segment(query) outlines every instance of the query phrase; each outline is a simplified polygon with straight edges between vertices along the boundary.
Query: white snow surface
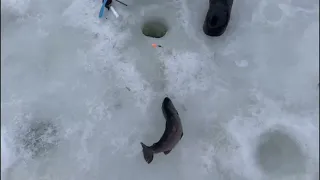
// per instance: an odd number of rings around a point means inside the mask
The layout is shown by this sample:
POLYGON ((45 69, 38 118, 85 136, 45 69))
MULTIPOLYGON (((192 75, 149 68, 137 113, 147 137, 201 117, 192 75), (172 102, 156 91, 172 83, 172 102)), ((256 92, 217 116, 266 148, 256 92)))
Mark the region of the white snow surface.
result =
MULTIPOLYGON (((121 17, 116 19, 111 11, 104 11, 107 18, 98 19, 101 0, 1 0, 1 175, 4 180, 278 180, 319 180, 319 0, 234 0, 231 20, 226 32, 220 37, 209 37, 203 33, 202 26, 208 7, 209 0, 121 0, 129 5, 123 6, 115 1, 113 5, 121 17), (170 96, 179 113, 184 127, 184 137, 169 155, 157 154, 150 165, 143 160, 140 142, 150 145, 159 139, 164 130, 165 120, 161 111, 161 103, 165 96, 170 96), (47 120, 56 127, 58 141, 41 156, 30 156, 30 149, 23 146, 21 139, 31 124, 47 120), (153 39, 144 36, 141 32, 142 23, 151 18, 164 18, 169 26, 168 32, 162 39, 153 39), (152 48, 151 43, 161 44, 164 48, 152 48)), ((46 143, 51 136, 45 136, 42 141, 46 143)))

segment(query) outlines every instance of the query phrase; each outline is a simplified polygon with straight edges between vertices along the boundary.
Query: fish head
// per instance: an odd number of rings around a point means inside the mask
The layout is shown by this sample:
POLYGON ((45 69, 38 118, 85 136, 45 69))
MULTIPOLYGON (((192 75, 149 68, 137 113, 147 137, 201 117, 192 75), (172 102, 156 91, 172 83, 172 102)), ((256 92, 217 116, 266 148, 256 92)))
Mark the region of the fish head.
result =
POLYGON ((165 117, 167 119, 173 116, 178 115, 178 113, 173 104, 171 100, 167 97, 163 100, 162 106, 162 110, 165 117))

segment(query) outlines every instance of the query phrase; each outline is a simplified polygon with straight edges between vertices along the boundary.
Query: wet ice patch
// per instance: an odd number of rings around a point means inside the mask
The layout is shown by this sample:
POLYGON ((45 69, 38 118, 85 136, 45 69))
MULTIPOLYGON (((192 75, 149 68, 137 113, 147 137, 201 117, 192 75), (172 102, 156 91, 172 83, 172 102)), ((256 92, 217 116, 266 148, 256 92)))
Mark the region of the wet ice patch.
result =
MULTIPOLYGON (((309 175, 305 172, 312 171, 310 165, 317 156, 314 150, 317 149, 315 141, 312 140, 308 137, 315 136, 317 130, 311 125, 315 118, 310 118, 307 116, 297 116, 282 110, 277 103, 257 93, 258 103, 253 109, 251 107, 252 115, 247 117, 243 116, 241 117, 235 116, 233 120, 228 125, 228 130, 238 142, 242 145, 240 149, 241 155, 246 161, 245 166, 239 166, 243 169, 247 169, 243 172, 255 173, 258 176, 262 176, 276 179, 289 178, 296 175, 299 177, 305 177, 309 175), (282 165, 275 161, 282 159, 284 160, 280 163, 283 163, 282 170, 278 171, 280 168, 275 168, 276 165, 282 165), (277 133, 273 137, 273 132, 279 132, 280 133, 279 138, 277 133), (276 142, 282 138, 285 142, 276 142), (289 141, 285 139, 289 137, 289 141), (291 154, 289 159, 290 152, 291 154)), ((239 160, 234 159, 235 163, 239 160)))
POLYGON ((263 133, 260 137, 260 141, 257 147, 256 158, 257 162, 262 169, 264 171, 272 176, 287 176, 292 174, 296 174, 305 173, 306 161, 300 147, 294 139, 288 135, 282 132, 277 130, 272 131, 263 133))
POLYGON ((17 137, 15 138, 17 143, 18 148, 18 152, 20 152, 22 156, 30 157, 33 158, 45 155, 47 153, 55 146, 57 145, 59 140, 58 137, 58 130, 57 128, 52 122, 44 120, 34 120, 29 124, 25 124, 22 128, 17 137))

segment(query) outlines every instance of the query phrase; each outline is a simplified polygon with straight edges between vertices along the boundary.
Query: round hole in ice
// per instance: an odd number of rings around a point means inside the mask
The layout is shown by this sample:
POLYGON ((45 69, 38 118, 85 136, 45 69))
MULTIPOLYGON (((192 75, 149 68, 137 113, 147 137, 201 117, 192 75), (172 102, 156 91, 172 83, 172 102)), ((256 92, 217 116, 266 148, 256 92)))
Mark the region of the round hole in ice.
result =
POLYGON ((162 38, 167 33, 168 29, 167 25, 166 25, 165 21, 159 18, 153 18, 153 19, 146 20, 142 26, 142 32, 145 36, 155 38, 162 38))
POLYGON ((299 174, 304 172, 305 168, 306 159, 304 157, 301 149, 297 142, 291 137, 285 133, 279 130, 274 130, 261 134, 260 141, 257 147, 256 156, 258 165, 260 166, 263 171, 269 175, 279 177, 296 174, 297 173, 299 174))

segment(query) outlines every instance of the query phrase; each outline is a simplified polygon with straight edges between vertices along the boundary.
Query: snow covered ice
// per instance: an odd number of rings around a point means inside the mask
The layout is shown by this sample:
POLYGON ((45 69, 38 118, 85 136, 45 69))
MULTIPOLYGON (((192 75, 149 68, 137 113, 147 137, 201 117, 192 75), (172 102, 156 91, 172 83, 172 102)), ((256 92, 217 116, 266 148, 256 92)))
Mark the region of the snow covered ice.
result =
POLYGON ((189 0, 123 0, 128 6, 112 2, 120 17, 116 19, 110 11, 105 11, 106 18, 98 19, 101 0, 61 0, 51 1, 21 0, 1 0, 1 177, 8 180, 208 180, 319 180, 319 1, 315 0, 246 0, 234 2, 229 26, 223 36, 214 38, 204 35, 202 26, 208 7, 208 0, 195 1, 189 0), (161 111, 161 103, 166 94, 170 97, 180 114, 184 130, 184 137, 169 155, 158 154, 150 165, 144 161, 140 141, 150 144, 159 139, 164 130, 165 121, 161 111), (141 31, 141 26, 146 20, 164 18, 169 30, 163 38, 155 39, 144 36, 141 31), (164 48, 152 48, 151 43, 159 44, 164 48))

